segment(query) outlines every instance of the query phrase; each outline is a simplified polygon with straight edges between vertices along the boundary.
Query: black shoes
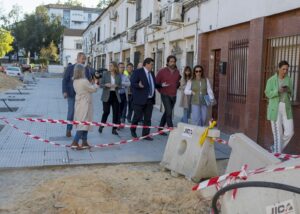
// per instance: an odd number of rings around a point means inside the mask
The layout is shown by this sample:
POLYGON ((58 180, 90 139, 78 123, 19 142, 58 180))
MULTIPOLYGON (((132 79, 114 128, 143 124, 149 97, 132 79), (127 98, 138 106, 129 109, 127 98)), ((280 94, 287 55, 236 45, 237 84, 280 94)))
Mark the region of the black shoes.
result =
POLYGON ((99 133, 102 133, 104 127, 102 126, 100 126, 98 130, 99 133))
POLYGON ((135 131, 131 131, 131 135, 133 138, 137 138, 137 135, 135 131))
POLYGON ((113 129, 112 132, 113 135, 118 135, 118 133, 116 129, 113 129))
MULTIPOLYGON (((163 132, 161 132, 160 135, 165 136, 167 136, 167 133, 163 132)), ((162 129, 158 129, 158 131, 162 131, 162 129)))
POLYGON ((155 140, 154 139, 150 137, 146 137, 145 139, 144 137, 144 140, 151 141, 155 140))

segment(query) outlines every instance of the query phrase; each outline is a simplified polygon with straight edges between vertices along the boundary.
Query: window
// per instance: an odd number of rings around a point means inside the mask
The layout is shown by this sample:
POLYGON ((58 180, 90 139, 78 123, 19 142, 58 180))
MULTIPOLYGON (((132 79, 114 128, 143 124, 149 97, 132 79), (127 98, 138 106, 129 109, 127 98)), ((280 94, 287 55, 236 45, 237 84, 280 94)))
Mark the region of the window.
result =
POLYGON ((141 20, 142 5, 141 2, 143 0, 137 0, 136 3, 136 20, 137 22, 141 20))
MULTIPOLYGON (((269 38, 267 41, 266 62, 265 64, 264 73, 263 92, 266 85, 267 80, 278 70, 278 63, 283 60, 285 60, 290 64, 288 74, 292 80, 293 90, 293 94, 292 101, 300 102, 299 88, 300 88, 299 80, 300 60, 300 35, 295 35, 293 36, 280 37, 274 38, 269 38)), ((264 92, 262 97, 265 98, 264 92)))
POLYGON ((101 41, 100 40, 100 27, 98 27, 97 38, 97 42, 101 41))
POLYGON ((193 68, 194 60, 194 52, 187 52, 186 55, 186 65, 191 67, 192 68, 193 68))
POLYGON ((247 87, 247 75, 248 71, 247 67, 248 53, 248 46, 249 42, 248 39, 241 39, 243 40, 238 40, 229 42, 228 62, 228 66, 227 89, 227 100, 230 102, 241 103, 245 103, 246 101, 247 87))
POLYGON ((82 49, 82 43, 78 42, 76 42, 76 49, 78 50, 82 49))
POLYGON ((88 16, 88 23, 90 23, 92 19, 92 14, 89 13, 88 16))
POLYGON ((129 11, 128 13, 129 9, 127 7, 126 9, 126 21, 125 19, 126 24, 125 22, 126 30, 128 27, 128 15, 129 11))

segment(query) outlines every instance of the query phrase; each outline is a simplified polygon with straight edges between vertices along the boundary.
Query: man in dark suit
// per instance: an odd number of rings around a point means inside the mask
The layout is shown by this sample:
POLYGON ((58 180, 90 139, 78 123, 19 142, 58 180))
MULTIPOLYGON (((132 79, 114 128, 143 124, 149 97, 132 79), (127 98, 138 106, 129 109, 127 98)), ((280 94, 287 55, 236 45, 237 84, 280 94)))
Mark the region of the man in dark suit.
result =
MULTIPOLYGON (((85 64, 86 58, 85 54, 82 52, 77 53, 77 58, 76 63, 67 67, 62 81, 62 90, 64 98, 67 99, 68 103, 68 107, 67 120, 68 120, 72 121, 74 117, 74 113, 75 97, 76 94, 74 90, 73 84, 73 80, 74 68, 76 64, 85 64)), ((67 137, 71 137, 71 135, 72 125, 68 124, 67 126, 66 135, 67 137)), ((85 71, 86 78, 91 81, 92 78, 88 68, 85 71)))
MULTIPOLYGON (((155 77, 152 71, 154 60, 151 58, 146 58, 143 63, 143 67, 135 70, 132 75, 130 81, 131 81, 132 97, 133 106, 134 114, 132 122, 132 125, 137 125, 140 120, 144 117, 143 126, 151 126, 151 121, 153 106, 155 103, 155 88, 165 87, 167 83, 156 84, 155 77)), ((143 128, 142 135, 145 136, 150 133, 150 128, 143 128)), ((137 138, 136 132, 136 128, 131 128, 131 133, 132 137, 137 138)), ((150 136, 144 139, 147 140, 154 140, 150 136)))

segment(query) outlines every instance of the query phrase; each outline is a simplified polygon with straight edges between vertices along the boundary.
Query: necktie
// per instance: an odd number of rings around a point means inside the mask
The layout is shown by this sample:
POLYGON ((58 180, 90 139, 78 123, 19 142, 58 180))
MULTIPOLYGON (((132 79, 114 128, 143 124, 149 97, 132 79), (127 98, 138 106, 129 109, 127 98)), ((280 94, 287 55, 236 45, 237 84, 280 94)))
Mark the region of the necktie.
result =
POLYGON ((152 87, 151 76, 150 72, 148 72, 148 76, 149 90, 149 95, 151 98, 152 94, 152 87))

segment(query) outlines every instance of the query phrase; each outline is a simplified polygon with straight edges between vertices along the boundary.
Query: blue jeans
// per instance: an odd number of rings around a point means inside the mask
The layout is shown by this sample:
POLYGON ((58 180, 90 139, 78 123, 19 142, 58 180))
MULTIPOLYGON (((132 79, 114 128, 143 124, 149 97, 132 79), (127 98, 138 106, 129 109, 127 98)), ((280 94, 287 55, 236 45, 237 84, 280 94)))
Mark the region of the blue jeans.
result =
POLYGON ((205 126, 206 121, 207 117, 207 106, 205 105, 192 105, 192 123, 195 125, 201 126, 205 126))
POLYGON ((87 140, 88 131, 78 130, 75 135, 74 137, 74 141, 78 143, 80 139, 85 140, 87 140))
MULTIPOLYGON (((67 98, 68 106, 67 120, 72 121, 73 121, 74 117, 75 100, 75 97, 69 97, 67 98)), ((68 124, 67 127, 67 131, 71 131, 73 126, 70 124, 68 124)))
POLYGON ((181 122, 186 123, 188 123, 188 119, 190 118, 191 112, 191 108, 183 108, 183 116, 181 120, 181 122))

